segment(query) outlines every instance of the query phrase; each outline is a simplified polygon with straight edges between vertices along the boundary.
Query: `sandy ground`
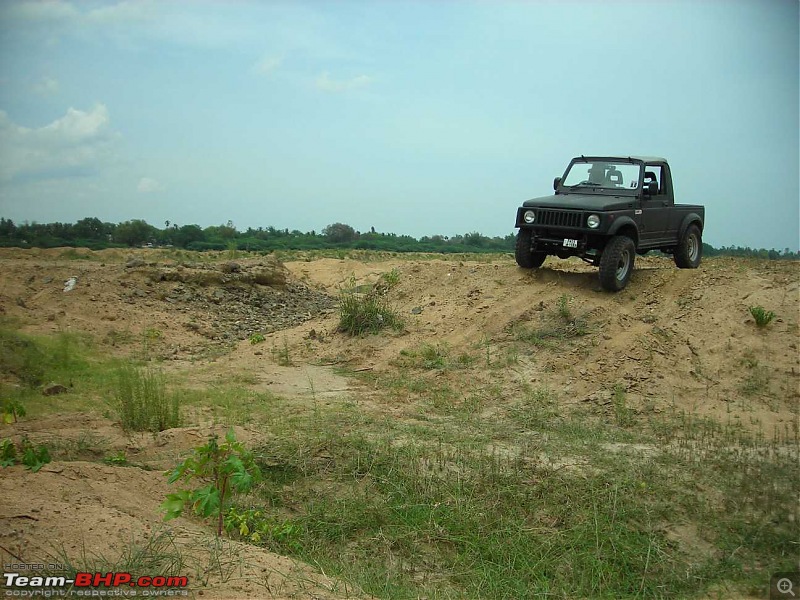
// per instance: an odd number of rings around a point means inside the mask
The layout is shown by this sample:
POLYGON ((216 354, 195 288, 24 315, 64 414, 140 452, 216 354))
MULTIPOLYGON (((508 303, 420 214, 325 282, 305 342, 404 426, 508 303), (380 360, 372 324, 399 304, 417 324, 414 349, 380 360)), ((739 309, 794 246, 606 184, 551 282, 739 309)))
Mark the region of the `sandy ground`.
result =
MULTIPOLYGON (((535 325, 566 296, 571 313, 585 320, 589 333, 557 348, 531 347, 516 353, 505 369, 472 368, 470 386, 497 385, 510 398, 524 385, 546 385, 558 392, 566 411, 574 404, 608 411, 612 389, 624 389, 628 403, 639 415, 676 409, 764 431, 767 436, 797 422, 800 379, 800 264, 707 258, 698 270, 678 270, 668 258, 639 258, 629 288, 615 295, 600 291, 595 269, 581 263, 550 258, 536 273, 520 270, 509 257, 488 262, 395 257, 379 261, 325 259, 285 263, 290 281, 333 298, 352 276, 360 286, 377 283, 382 275, 396 269, 398 282, 385 295, 406 321, 405 332, 350 338, 336 332, 337 316, 333 312, 309 311, 301 324, 277 331, 262 322, 265 341, 257 344, 208 331, 214 308, 214 288, 229 284, 214 281, 202 288, 210 302, 184 305, 169 300, 176 283, 152 281, 143 269, 125 267, 132 253, 157 266, 169 262, 152 251, 76 251, 54 250, 0 250, 0 312, 26 332, 75 331, 90 334, 105 352, 125 356, 145 341, 166 370, 201 388, 220 378, 242 375, 249 386, 301 402, 355 400, 366 410, 403 415, 402 407, 387 404, 379 390, 336 373, 334 366, 378 372, 391 370, 400 353, 428 343, 445 345, 452 351, 499 361, 515 347, 514 327, 535 325), (757 328, 747 308, 758 304, 776 312, 777 319, 766 328, 757 328), (756 395, 741 391, 756 364, 763 381, 756 395), (291 366, 281 366, 275 359, 276 348, 290 354, 291 366), (63 292, 64 282, 73 275, 79 279, 74 291, 63 292)), ((201 423, 151 436, 126 436, 115 422, 95 412, 61 414, 55 407, 52 415, 4 426, 3 437, 27 435, 34 441, 78 444, 88 433, 103 441, 104 452, 125 451, 130 461, 153 470, 81 460, 54 461, 34 475, 19 465, 0 470, 0 553, 5 561, 48 562, 60 548, 73 558, 83 554, 110 557, 164 527, 158 507, 169 489, 161 472, 209 436, 211 426, 201 423)), ((191 580, 204 582, 203 595, 212 598, 267 597, 329 598, 355 594, 316 569, 242 543, 228 542, 224 569, 207 571, 211 529, 182 518, 169 529, 183 554, 191 580)), ((246 443, 258 443, 265 434, 239 427, 237 433, 246 443)), ((260 258, 241 258, 244 269, 260 258)))

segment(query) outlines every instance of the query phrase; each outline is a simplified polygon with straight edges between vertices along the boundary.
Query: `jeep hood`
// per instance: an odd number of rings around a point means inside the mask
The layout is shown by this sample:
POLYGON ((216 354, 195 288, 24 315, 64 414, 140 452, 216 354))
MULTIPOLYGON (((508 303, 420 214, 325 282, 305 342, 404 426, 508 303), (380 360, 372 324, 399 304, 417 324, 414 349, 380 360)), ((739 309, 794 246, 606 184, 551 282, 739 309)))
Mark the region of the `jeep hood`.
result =
POLYGON ((551 208, 562 209, 605 211, 621 210, 633 207, 636 201, 635 196, 619 196, 596 194, 558 194, 532 199, 524 202, 523 207, 551 208))

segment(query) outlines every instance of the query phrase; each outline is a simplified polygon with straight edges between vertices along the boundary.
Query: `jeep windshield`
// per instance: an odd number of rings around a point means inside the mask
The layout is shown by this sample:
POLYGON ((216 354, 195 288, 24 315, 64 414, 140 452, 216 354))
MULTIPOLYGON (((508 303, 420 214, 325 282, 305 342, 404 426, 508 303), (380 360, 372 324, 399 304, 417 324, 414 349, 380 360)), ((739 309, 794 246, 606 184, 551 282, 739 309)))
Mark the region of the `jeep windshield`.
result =
POLYGON ((617 192, 626 191, 637 191, 639 185, 641 166, 637 164, 587 160, 586 162, 576 162, 572 164, 561 183, 562 186, 570 189, 603 190, 612 190, 617 192))

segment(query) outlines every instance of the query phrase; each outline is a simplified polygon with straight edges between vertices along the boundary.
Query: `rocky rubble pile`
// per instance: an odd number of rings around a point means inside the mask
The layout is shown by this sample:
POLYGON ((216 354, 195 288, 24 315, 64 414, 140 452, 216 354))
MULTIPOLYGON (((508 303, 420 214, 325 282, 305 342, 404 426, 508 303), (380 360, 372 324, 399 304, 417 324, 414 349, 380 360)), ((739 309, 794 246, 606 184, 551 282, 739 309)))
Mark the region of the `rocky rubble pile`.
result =
POLYGON ((288 270, 277 260, 268 257, 254 262, 230 262, 219 264, 194 264, 188 263, 164 265, 140 262, 128 262, 124 268, 131 276, 127 291, 123 293, 123 299, 130 303, 151 302, 155 300, 171 305, 172 309, 189 317, 182 319, 186 328, 196 332, 213 341, 226 341, 243 340, 256 333, 263 334, 295 326, 318 315, 334 312, 337 302, 335 298, 290 279, 288 270))

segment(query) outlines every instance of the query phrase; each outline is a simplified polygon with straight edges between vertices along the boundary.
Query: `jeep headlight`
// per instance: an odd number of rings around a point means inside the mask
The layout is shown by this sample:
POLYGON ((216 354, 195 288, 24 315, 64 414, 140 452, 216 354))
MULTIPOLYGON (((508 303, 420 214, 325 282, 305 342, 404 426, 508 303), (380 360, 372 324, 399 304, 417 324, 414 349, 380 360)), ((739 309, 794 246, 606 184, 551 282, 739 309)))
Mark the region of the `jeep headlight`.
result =
POLYGON ((531 210, 526 210, 523 215, 523 219, 527 224, 531 224, 535 222, 535 218, 536 218, 535 212, 531 210))
POLYGON ((587 224, 589 228, 594 229, 598 228, 600 223, 600 219, 599 215, 595 214, 590 214, 587 219, 587 224))

